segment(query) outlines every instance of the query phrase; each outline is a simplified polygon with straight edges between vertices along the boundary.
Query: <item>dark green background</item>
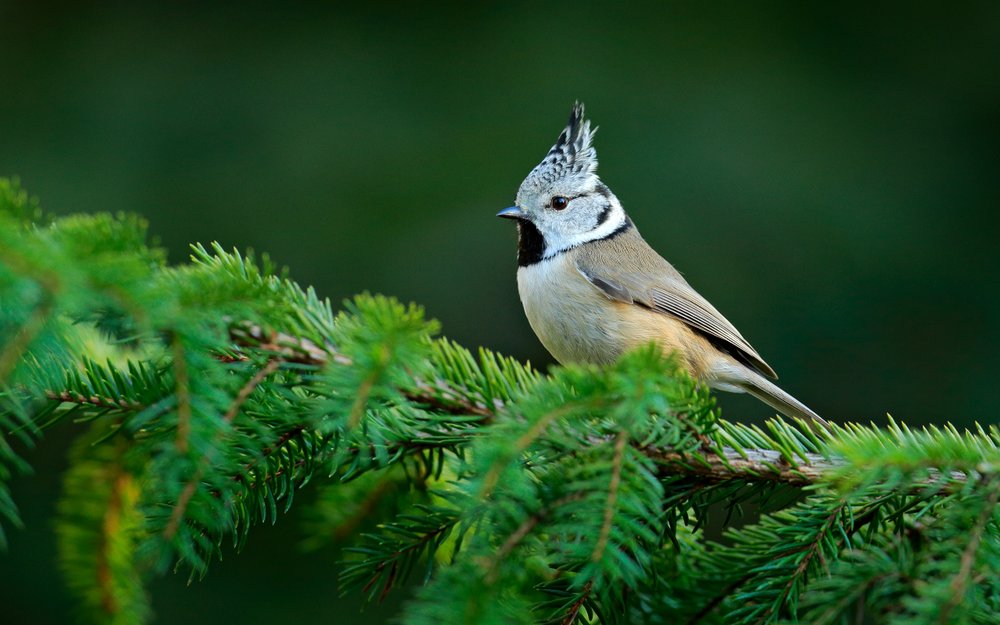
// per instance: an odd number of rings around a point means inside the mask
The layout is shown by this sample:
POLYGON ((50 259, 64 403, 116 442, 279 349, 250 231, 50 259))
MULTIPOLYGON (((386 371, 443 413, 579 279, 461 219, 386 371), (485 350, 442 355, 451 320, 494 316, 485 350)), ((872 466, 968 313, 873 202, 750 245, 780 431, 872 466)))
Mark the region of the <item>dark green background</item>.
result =
MULTIPOLYGON (((68 10, 62 3, 0 3, 0 175, 17 175, 52 213, 132 210, 146 216, 174 262, 185 260, 187 243, 201 241, 264 251, 335 302, 364 289, 422 303, 452 337, 469 346, 485 345, 544 366, 550 361, 523 318, 514 285, 514 227, 493 217, 555 139, 574 100, 583 100, 597 125, 600 170, 650 242, 732 320, 781 374, 783 385, 830 420, 884 420, 886 411, 911 423, 995 421, 999 303, 996 256, 1000 127, 1000 4, 737 3, 562 4, 515 2, 456 11, 427 5, 273 10, 95 3, 68 10)), ((214 567, 207 580, 186 588, 180 575, 153 584, 158 623, 344 621, 337 615, 357 611, 335 601, 334 549, 305 556, 297 552, 296 518, 253 537, 247 551, 214 567)), ((50 519, 69 427, 51 434, 38 451, 25 454, 39 472, 13 484, 29 528, 12 532, 10 553, 0 556, 0 607, 4 623, 64 623, 70 608, 55 574, 50 519)), ((722 400, 730 418, 767 415, 766 406, 740 398, 722 400)), ((374 611, 355 622, 377 622, 374 611)))

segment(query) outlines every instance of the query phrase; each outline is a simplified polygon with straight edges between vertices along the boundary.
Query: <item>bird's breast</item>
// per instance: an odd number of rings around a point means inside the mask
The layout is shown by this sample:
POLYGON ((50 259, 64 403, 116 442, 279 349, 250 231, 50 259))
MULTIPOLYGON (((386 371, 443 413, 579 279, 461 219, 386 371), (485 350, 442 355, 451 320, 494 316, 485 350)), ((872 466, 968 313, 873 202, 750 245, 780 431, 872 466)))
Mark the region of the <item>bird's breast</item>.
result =
POLYGON ((614 314, 612 302, 605 297, 580 274, 567 255, 563 254, 531 265, 519 267, 517 275, 518 289, 529 324, 548 351, 561 363, 574 362, 608 363, 616 360, 623 350, 618 314, 614 314))
POLYGON ((653 341, 659 343, 667 353, 676 353, 682 363, 694 377, 704 377, 717 356, 706 339, 693 331, 687 324, 672 316, 629 303, 609 299, 577 270, 569 255, 565 254, 530 265, 520 267, 517 274, 520 297, 530 325, 546 349, 561 363, 582 362, 601 364, 613 362, 626 351, 653 341))

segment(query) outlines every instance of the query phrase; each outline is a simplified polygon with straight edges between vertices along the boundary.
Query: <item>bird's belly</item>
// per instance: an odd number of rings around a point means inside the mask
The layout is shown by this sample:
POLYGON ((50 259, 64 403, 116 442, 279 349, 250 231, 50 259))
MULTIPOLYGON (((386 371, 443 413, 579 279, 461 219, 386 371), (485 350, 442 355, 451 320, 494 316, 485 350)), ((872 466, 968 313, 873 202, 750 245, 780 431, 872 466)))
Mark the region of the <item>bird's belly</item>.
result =
POLYGON ((688 325, 674 317, 632 304, 610 300, 577 271, 578 270, 563 256, 518 269, 518 289, 530 325, 544 346, 560 363, 583 362, 602 364, 613 362, 627 350, 656 341, 669 354, 676 354, 679 363, 696 377, 703 378, 711 370, 714 351, 706 340, 694 332, 688 325))
POLYGON ((518 269, 518 287, 521 300, 529 323, 543 345, 560 363, 575 362, 608 363, 617 359, 625 349, 618 318, 608 310, 612 304, 591 285, 562 256, 518 269))

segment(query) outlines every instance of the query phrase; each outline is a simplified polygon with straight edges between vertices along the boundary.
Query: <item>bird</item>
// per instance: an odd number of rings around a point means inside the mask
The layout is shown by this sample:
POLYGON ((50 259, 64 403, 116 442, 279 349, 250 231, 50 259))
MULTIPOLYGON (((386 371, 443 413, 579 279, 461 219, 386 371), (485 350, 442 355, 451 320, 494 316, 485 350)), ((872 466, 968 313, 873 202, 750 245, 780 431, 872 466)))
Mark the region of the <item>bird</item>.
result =
POLYGON ((784 415, 828 426, 817 413, 770 381, 778 376, 736 328, 683 278, 680 272, 646 242, 616 196, 597 174, 597 155, 593 143, 595 131, 578 101, 572 108, 568 123, 542 161, 528 174, 517 191, 515 205, 500 211, 496 216, 517 222, 517 287, 527 320, 542 344, 559 363, 609 364, 634 347, 654 342, 672 354, 693 378, 717 390, 750 394, 784 415))

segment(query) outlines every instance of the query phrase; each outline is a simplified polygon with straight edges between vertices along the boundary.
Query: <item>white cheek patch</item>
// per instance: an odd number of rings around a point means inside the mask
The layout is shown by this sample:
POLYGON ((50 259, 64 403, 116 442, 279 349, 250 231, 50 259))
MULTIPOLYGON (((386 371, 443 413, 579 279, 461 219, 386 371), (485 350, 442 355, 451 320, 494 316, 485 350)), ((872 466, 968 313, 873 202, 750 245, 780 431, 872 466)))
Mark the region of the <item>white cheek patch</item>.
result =
POLYGON ((612 206, 611 214, 604 222, 591 230, 583 232, 548 231, 544 234, 546 246, 544 258, 550 258, 568 250, 588 242, 606 238, 613 234, 626 223, 626 215, 619 203, 615 201, 612 206))

